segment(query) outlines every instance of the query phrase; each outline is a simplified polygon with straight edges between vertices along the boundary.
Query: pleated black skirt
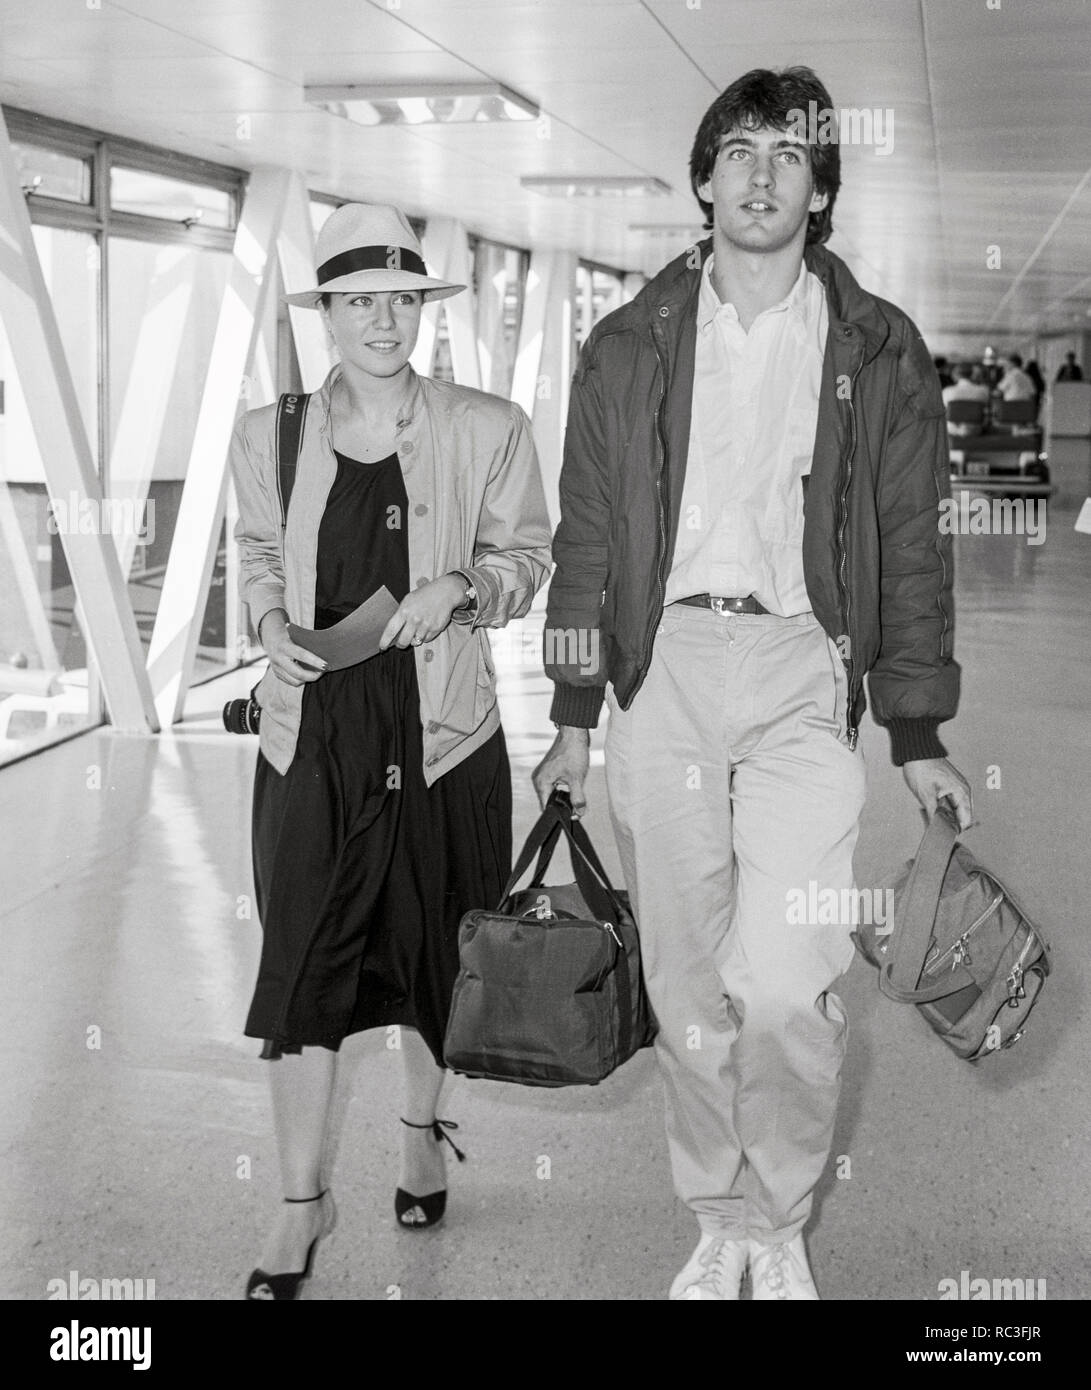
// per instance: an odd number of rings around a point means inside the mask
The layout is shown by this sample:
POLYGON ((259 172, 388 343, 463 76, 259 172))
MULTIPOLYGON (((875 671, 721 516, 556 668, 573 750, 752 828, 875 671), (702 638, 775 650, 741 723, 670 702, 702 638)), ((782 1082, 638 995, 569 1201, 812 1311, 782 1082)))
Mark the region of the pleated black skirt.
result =
MULTIPOLYGON (((368 1029, 398 1024, 417 1028, 439 1064, 458 962, 457 933, 465 911, 497 903, 511 868, 511 784, 502 730, 429 788, 424 781, 420 708, 414 650, 393 648, 357 666, 326 673, 304 689, 299 737, 293 762, 282 777, 260 753, 255 774, 252 832, 254 878, 263 942, 258 978, 244 1032, 266 1041, 265 1057, 312 1044, 337 1050, 346 1036, 368 1029)), ((356 518, 342 489, 327 503, 359 555, 363 523, 388 514, 386 503, 356 518)), ((362 504, 383 500, 349 472, 347 499, 362 504)), ((322 594, 322 531, 318 597, 322 594)), ((333 560, 327 543, 325 566, 333 560)), ((331 622, 340 614, 323 610, 331 622)))

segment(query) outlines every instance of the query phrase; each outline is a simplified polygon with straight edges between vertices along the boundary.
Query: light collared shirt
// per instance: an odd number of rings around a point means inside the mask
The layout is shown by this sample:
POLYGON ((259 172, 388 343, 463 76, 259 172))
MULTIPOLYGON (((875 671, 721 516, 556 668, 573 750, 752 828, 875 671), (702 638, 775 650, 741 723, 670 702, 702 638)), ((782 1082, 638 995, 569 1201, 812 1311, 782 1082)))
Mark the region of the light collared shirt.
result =
POLYGON ((699 295, 690 441, 673 564, 666 583, 666 603, 699 593, 727 596, 754 596, 772 613, 790 617, 810 610, 802 562, 803 477, 810 474, 829 315, 822 283, 804 266, 786 299, 759 314, 746 332, 733 305, 721 302, 711 281, 712 255, 703 269, 699 295))

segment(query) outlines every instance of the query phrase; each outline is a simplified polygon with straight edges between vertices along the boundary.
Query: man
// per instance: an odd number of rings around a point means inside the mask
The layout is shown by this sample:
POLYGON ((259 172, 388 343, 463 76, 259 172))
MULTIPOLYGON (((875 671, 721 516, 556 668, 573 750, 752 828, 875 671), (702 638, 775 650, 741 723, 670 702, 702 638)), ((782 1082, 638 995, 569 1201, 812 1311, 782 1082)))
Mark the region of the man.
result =
POLYGON ((585 804, 589 733, 609 700, 606 769, 611 815, 640 930, 648 992, 660 1026, 656 1048, 666 1092, 668 1141, 676 1190, 698 1218, 700 1242, 671 1288, 671 1298, 735 1300, 749 1265, 754 1299, 817 1298, 801 1235, 831 1143, 845 1035, 844 1013, 830 986, 852 961, 851 922, 799 923, 798 894, 853 888, 851 859, 866 787, 857 738, 868 671, 872 698, 911 789, 928 812, 946 795, 969 824, 969 787, 945 758, 936 728, 956 710, 960 671, 952 656, 951 543, 937 525, 949 473, 943 407, 933 366, 917 331, 899 310, 861 290, 842 262, 822 249, 840 180, 837 143, 807 144, 799 126, 810 101, 831 112, 829 95, 809 68, 749 72, 716 99, 696 133, 690 179, 714 235, 670 264, 633 302, 604 318, 587 340, 573 383, 545 638, 557 737, 533 776, 540 798, 564 781, 577 811, 585 804), (557 657, 561 634, 583 638, 557 657))
POLYGON ((1075 351, 1067 351, 1065 357, 1065 361, 1057 372, 1056 382, 1074 381, 1078 382, 1084 380, 1082 370, 1076 359, 1075 351))
MULTIPOLYGON (((953 384, 942 389, 942 399, 945 407, 952 401, 968 401, 977 402, 987 407, 990 397, 990 393, 987 387, 974 381, 974 368, 969 364, 961 364, 955 367, 955 380, 953 384)), ((954 437, 966 437, 983 432, 984 426, 948 420, 947 427, 948 434, 954 437)))
POLYGON ((1033 401, 1036 397, 1036 389, 1033 381, 1023 370, 1023 359, 1017 352, 1007 356, 1005 373, 996 387, 1003 401, 1033 401))

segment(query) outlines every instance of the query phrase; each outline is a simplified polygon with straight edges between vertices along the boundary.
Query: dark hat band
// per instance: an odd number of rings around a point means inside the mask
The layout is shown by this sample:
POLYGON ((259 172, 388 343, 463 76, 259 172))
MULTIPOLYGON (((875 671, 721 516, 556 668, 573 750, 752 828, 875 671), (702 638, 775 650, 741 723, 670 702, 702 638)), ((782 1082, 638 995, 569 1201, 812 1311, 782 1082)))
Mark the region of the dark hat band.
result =
POLYGON ((427 276, 425 261, 415 252, 404 247, 375 245, 355 248, 339 254, 323 263, 317 270, 317 280, 320 285, 358 271, 375 269, 382 270, 405 271, 427 276))

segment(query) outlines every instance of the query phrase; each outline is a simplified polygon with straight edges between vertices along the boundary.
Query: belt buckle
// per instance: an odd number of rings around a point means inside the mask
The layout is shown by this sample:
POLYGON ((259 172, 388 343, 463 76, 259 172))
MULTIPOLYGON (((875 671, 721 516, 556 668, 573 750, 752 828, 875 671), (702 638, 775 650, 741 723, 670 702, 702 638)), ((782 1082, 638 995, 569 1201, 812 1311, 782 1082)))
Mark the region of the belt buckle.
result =
POLYGON ((710 596, 710 605, 717 614, 721 615, 732 613, 741 613, 743 600, 739 598, 730 599, 723 596, 710 596))

